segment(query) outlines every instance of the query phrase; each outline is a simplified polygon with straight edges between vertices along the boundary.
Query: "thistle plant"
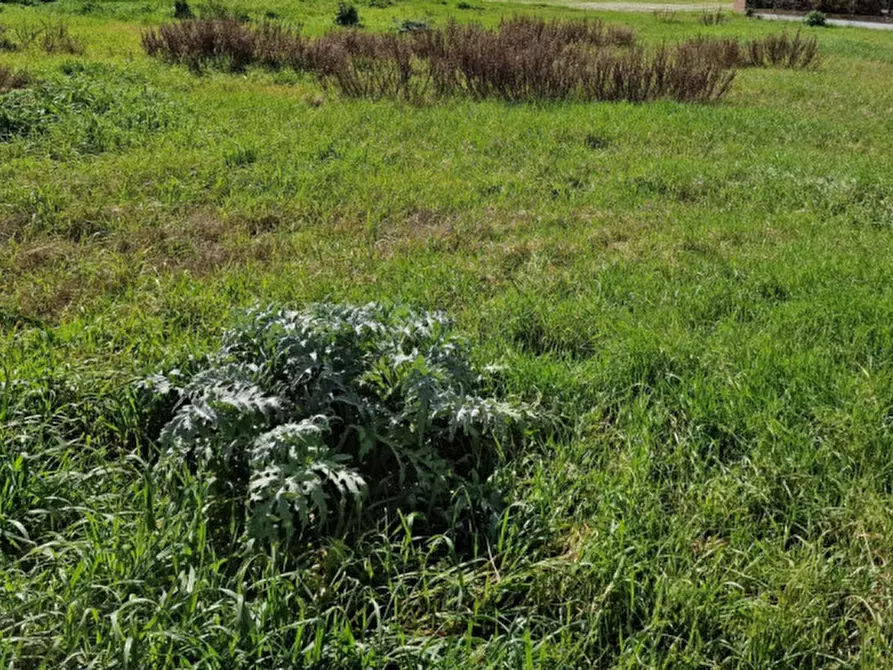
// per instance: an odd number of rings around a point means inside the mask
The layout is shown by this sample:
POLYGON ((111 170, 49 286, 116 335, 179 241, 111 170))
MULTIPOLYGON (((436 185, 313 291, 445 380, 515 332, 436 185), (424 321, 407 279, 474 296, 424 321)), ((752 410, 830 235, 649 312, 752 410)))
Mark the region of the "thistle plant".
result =
POLYGON ((462 486, 483 482, 499 461, 502 447, 523 435, 523 426, 532 413, 525 406, 482 395, 483 381, 470 364, 465 344, 453 334, 445 315, 376 305, 356 306, 314 304, 300 311, 273 308, 255 309, 223 337, 222 346, 191 376, 175 370, 149 379, 147 385, 160 394, 176 393, 176 410, 160 434, 167 464, 184 465, 212 477, 218 494, 246 503, 248 536, 262 540, 288 539, 296 533, 341 529, 352 520, 374 517, 376 510, 393 507, 424 513, 427 519, 445 518, 450 499, 462 486))

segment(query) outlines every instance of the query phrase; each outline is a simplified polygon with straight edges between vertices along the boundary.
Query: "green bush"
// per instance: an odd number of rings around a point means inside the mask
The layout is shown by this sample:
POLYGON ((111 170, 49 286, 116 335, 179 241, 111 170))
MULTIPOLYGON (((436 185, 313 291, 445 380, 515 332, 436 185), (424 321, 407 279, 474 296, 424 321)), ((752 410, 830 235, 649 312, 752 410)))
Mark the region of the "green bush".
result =
POLYGON ((822 27, 826 26, 827 22, 826 15, 819 11, 812 11, 807 14, 805 21, 806 25, 813 27, 822 27))
POLYGON ((174 17, 181 20, 192 19, 195 15, 187 0, 175 0, 174 5, 174 17))
POLYGON ((355 6, 341 2, 336 13, 335 20, 334 19, 335 24, 344 27, 354 27, 359 26, 360 22, 358 12, 355 6))
POLYGON ((450 331, 450 323, 441 315, 368 305, 363 307, 317 304, 298 312, 278 309, 256 309, 224 336, 221 348, 189 376, 176 371, 151 378, 146 384, 163 397, 173 392, 180 407, 160 434, 167 465, 189 467, 214 479, 218 500, 231 502, 236 510, 248 507, 247 530, 251 539, 285 539, 303 531, 343 529, 351 521, 392 507, 420 512, 432 523, 451 521, 446 511, 460 490, 479 487, 495 469, 503 445, 519 436, 529 409, 482 395, 482 381, 469 364, 465 347, 450 331))

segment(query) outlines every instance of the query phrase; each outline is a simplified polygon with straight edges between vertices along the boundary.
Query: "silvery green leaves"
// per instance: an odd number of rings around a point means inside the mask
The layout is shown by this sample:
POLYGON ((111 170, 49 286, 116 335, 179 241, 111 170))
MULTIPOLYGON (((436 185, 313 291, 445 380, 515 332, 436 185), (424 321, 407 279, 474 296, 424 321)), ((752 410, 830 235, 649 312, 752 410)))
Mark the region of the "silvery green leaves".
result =
POLYGON ((430 519, 447 516, 444 508, 454 493, 470 479, 483 482, 501 458, 500 446, 520 436, 531 411, 523 406, 481 395, 482 381, 469 363, 465 346, 453 333, 445 315, 376 305, 354 306, 316 303, 300 311, 270 308, 250 310, 238 325, 224 335, 222 345, 196 373, 154 377, 149 386, 179 396, 176 409, 160 436, 169 459, 210 475, 231 495, 248 503, 247 529, 253 539, 274 539, 342 527, 348 519, 374 518, 376 509, 393 506, 422 512, 430 519))
POLYGON ((328 427, 325 417, 317 416, 297 423, 283 424, 259 436, 254 442, 250 455, 249 501, 251 505, 250 532, 255 538, 275 538, 283 527, 287 532, 296 527, 309 527, 329 519, 330 513, 328 499, 330 491, 337 494, 339 517, 343 518, 350 509, 359 510, 367 485, 360 474, 348 466, 349 455, 333 453, 325 443, 328 427))

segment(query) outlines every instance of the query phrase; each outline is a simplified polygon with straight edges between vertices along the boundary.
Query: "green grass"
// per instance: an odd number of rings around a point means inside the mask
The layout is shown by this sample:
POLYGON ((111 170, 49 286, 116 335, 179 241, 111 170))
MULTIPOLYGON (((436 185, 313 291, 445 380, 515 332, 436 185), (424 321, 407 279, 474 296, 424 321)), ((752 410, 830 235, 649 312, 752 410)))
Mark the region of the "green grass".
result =
MULTIPOLYGON (((171 17, 167 3, 61 1, 35 7, 0 5, 0 25, 64 20, 88 45, 85 57, 2 52, 0 64, 27 69, 37 78, 71 87, 71 63, 92 64, 79 77, 100 90, 84 108, 64 102, 36 135, 0 142, 0 564, 0 663, 5 667, 887 667, 891 630, 893 530, 893 172, 893 34, 837 28, 815 31, 824 59, 818 71, 755 69, 739 72, 727 99, 714 105, 454 102, 425 106, 343 100, 290 73, 194 74, 149 60, 139 49, 140 30, 171 17), (239 308, 262 300, 301 305, 314 300, 400 302, 451 313, 481 362, 500 362, 505 392, 539 403, 561 418, 561 428, 514 457, 503 478, 511 505, 501 527, 468 550, 449 549, 449 537, 417 537, 410 519, 386 519, 366 537, 287 554, 246 551, 205 515, 209 484, 184 472, 168 483, 153 469, 158 424, 141 408, 133 380, 213 349, 239 308)), ((400 0, 385 8, 357 5, 367 29, 386 30, 405 18, 441 24, 450 17, 492 24, 504 15, 582 16, 581 10, 477 2, 471 11, 435 2, 400 0)), ((695 14, 667 24, 648 14, 596 14, 635 27, 649 44, 697 35, 756 37, 787 26, 739 18, 704 28, 695 14)), ((315 34, 330 29, 335 1, 238 5, 257 19, 269 10, 315 34)))

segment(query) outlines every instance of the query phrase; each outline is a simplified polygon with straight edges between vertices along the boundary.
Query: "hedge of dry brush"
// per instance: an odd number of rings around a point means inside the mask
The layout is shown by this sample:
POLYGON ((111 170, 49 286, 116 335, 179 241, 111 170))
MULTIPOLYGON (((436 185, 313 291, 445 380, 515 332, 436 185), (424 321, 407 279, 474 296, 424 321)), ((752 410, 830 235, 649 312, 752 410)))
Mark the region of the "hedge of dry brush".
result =
POLYGON ((444 27, 399 34, 368 33, 358 30, 337 31, 317 38, 305 38, 299 31, 274 22, 254 26, 230 19, 190 20, 162 26, 143 35, 142 42, 147 54, 200 71, 209 66, 238 72, 255 65, 273 69, 288 68, 314 74, 323 85, 350 97, 415 100, 461 96, 522 101, 569 99, 642 102, 662 98, 686 101, 712 101, 724 96, 734 77, 734 67, 769 63, 799 68, 815 59, 815 43, 804 39, 772 36, 743 45, 733 40, 698 40, 675 46, 664 45, 650 50, 637 46, 634 30, 590 20, 550 21, 527 18, 505 20, 495 29, 451 22, 444 27))

